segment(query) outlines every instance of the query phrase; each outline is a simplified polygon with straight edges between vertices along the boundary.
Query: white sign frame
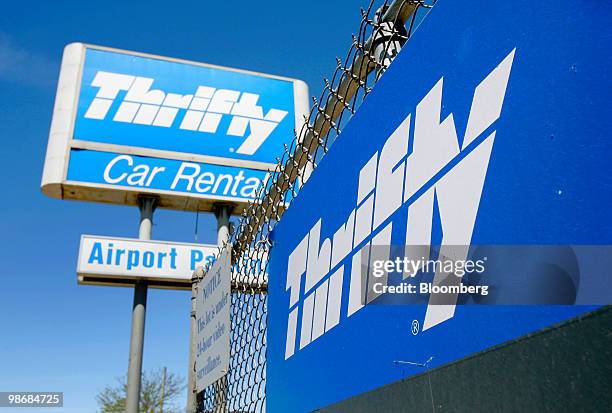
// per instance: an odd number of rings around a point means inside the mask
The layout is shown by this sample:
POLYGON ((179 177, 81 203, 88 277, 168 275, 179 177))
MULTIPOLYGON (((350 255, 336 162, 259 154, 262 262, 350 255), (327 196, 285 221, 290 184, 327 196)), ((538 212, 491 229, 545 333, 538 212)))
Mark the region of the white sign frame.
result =
POLYGON ((204 155, 94 142, 72 139, 76 121, 86 50, 91 49, 126 54, 135 56, 254 75, 262 77, 293 82, 295 127, 298 132, 305 123, 305 118, 309 111, 308 94, 308 86, 301 80, 173 58, 81 43, 71 43, 65 47, 60 72, 41 185, 42 193, 54 198, 88 201, 137 206, 139 195, 153 195, 159 198, 158 206, 176 210, 210 212, 218 202, 225 202, 236 206, 232 212, 238 215, 252 201, 244 198, 172 191, 168 190, 75 181, 67 180, 71 149, 78 149, 121 154, 222 166, 229 166, 264 171, 274 171, 276 164, 204 155))

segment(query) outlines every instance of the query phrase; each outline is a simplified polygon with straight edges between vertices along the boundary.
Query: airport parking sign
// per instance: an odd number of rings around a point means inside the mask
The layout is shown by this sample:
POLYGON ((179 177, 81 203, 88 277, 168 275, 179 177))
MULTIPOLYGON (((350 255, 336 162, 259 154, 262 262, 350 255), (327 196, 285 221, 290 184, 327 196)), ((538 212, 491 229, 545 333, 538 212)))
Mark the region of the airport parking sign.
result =
POLYGON ((160 197, 160 206, 185 210, 210 210, 213 202, 224 201, 241 205, 255 198, 258 190, 265 184, 285 143, 290 143, 308 108, 307 85, 298 80, 107 48, 74 43, 67 46, 64 52, 42 182, 42 192, 54 197, 135 205, 137 194, 154 194, 160 197))
POLYGON ((147 280, 150 287, 157 288, 191 289, 192 283, 192 274, 197 267, 207 265, 213 262, 215 254, 218 250, 218 246, 198 244, 134 239, 102 236, 82 235, 80 243, 77 270, 79 284, 92 285, 132 285, 138 280, 147 280))

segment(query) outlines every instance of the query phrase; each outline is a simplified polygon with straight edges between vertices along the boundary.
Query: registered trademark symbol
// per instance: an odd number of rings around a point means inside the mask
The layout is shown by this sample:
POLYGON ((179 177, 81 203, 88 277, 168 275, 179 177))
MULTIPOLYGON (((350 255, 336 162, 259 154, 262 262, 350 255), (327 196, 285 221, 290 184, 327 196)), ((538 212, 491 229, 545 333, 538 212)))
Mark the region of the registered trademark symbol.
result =
POLYGON ((413 320, 412 323, 412 328, 411 326, 412 333, 413 335, 417 335, 419 332, 419 324, 418 320, 413 320))

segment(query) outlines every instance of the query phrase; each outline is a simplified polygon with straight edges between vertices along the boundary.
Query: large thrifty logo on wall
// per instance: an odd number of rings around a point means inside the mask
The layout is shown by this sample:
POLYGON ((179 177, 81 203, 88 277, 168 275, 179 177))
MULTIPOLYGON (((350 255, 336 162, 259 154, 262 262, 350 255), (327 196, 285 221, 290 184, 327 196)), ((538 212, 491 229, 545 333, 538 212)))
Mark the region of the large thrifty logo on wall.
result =
POLYGON ((288 111, 272 108, 264 114, 262 107, 258 105, 259 95, 227 89, 218 89, 207 86, 198 86, 194 93, 184 95, 151 89, 155 79, 103 71, 98 71, 90 84, 98 89, 97 94, 88 108, 84 117, 90 119, 105 120, 109 114, 110 110, 120 91, 126 91, 125 97, 112 117, 112 121, 148 125, 155 127, 170 128, 174 126, 179 110, 184 112, 182 119, 178 124, 178 129, 203 133, 216 133, 224 115, 231 115, 231 120, 226 132, 228 136, 244 137, 248 128, 250 132, 235 153, 252 156, 272 133, 279 123, 284 119, 288 111))
MULTIPOLYGON (((465 134, 460 145, 452 113, 440 122, 442 100, 443 78, 438 81, 416 107, 412 147, 409 154, 409 142, 411 119, 410 113, 385 142, 381 150, 375 153, 360 170, 355 207, 331 238, 320 240, 322 219, 318 220, 291 253, 288 259, 286 285, 289 295, 285 360, 303 348, 339 324, 341 320, 342 294, 345 263, 351 262, 351 267, 346 318, 350 317, 363 308, 362 263, 372 245, 390 246, 393 225, 406 225, 406 256, 423 253, 422 246, 431 244, 434 209, 437 205, 442 231, 440 254, 465 261, 473 231, 496 132, 488 129, 500 116, 515 53, 514 49, 486 77, 475 89, 465 134), (407 222, 396 222, 391 217, 403 204, 408 206, 407 222), (304 293, 300 288, 304 276, 304 293), (459 252, 457 246, 466 246, 459 252)), ((423 330, 431 328, 453 317, 456 304, 433 305, 438 297, 432 293, 426 311, 423 330)), ((446 275, 440 270, 434 277, 433 284, 438 285, 446 275)), ((377 297, 369 295, 364 302, 369 302, 377 297)))

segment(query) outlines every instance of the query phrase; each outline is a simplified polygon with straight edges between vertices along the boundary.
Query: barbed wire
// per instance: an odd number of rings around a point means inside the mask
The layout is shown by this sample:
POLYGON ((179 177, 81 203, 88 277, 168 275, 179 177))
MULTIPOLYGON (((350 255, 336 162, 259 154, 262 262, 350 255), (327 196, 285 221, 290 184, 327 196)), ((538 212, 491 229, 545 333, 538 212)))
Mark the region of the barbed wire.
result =
POLYGON ((299 190, 339 135, 344 126, 360 105, 410 36, 415 24, 435 1, 411 0, 379 1, 371 0, 367 8, 362 8, 358 34, 352 36, 352 43, 344 60, 336 58, 336 68, 331 78, 324 78, 324 87, 319 99, 313 98, 309 114, 290 145, 286 145, 266 185, 261 188, 255 201, 244 210, 237 228, 225 248, 232 248, 232 288, 230 314, 231 325, 229 370, 226 375, 197 395, 197 412, 264 412, 266 397, 266 352, 268 259, 270 248, 269 234, 293 199, 299 196, 299 190))

